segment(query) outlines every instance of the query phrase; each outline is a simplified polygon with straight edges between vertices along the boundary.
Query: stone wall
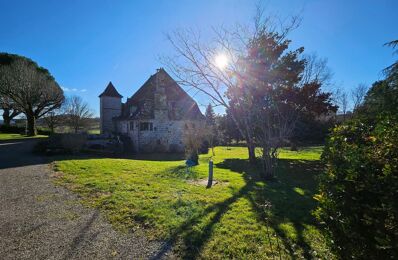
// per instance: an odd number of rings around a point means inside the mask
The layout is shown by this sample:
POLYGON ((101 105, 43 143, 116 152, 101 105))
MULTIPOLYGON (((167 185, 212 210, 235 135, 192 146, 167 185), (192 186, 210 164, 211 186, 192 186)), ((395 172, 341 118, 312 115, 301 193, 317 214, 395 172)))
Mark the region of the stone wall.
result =
POLYGON ((112 119, 113 118, 121 115, 121 98, 116 97, 112 97, 104 96, 100 98, 100 126, 101 132, 102 134, 106 133, 110 133, 115 131, 115 125, 112 119))
MULTIPOLYGON (((140 121, 122 121, 118 122, 118 128, 121 133, 125 133, 126 129, 128 135, 133 142, 135 152, 184 152, 183 133, 184 135, 185 124, 189 121, 178 120, 180 121, 166 120, 142 120, 140 121), (152 123, 152 130, 140 131, 140 123, 152 123), (133 124, 133 129, 130 128, 130 122, 133 124)), ((198 121, 197 124, 201 124, 198 121)))

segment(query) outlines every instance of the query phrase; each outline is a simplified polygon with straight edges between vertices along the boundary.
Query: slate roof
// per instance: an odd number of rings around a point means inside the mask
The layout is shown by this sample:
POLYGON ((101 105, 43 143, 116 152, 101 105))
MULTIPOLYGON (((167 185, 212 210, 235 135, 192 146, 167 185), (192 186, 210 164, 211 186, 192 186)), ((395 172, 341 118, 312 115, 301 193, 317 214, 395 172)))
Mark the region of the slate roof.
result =
POLYGON ((169 120, 200 120, 204 118, 197 104, 178 84, 165 70, 161 68, 144 83, 137 91, 137 92, 130 97, 123 106, 122 116, 117 119, 132 119, 136 120, 143 119, 154 119, 154 110, 157 105, 155 102, 156 85, 160 83, 156 79, 158 75, 162 76, 165 80, 160 84, 164 89, 164 94, 166 97, 168 116, 169 120), (130 114, 130 107, 133 106, 137 108, 133 114, 130 114))
POLYGON ((112 82, 109 82, 108 86, 106 88, 103 92, 103 93, 100 94, 99 97, 105 96, 110 97, 115 97, 122 98, 123 96, 119 94, 115 87, 113 86, 112 82))

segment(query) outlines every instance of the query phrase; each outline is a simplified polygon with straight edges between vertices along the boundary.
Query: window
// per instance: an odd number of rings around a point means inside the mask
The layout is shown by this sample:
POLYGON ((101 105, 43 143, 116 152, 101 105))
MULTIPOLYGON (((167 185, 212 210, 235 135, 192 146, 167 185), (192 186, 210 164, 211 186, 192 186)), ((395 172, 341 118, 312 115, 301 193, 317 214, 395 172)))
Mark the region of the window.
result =
POLYGON ((153 131, 153 123, 149 122, 141 122, 140 125, 140 131, 153 131))
POLYGON ((136 112, 137 108, 136 106, 131 106, 130 109, 130 116, 131 116, 136 112))

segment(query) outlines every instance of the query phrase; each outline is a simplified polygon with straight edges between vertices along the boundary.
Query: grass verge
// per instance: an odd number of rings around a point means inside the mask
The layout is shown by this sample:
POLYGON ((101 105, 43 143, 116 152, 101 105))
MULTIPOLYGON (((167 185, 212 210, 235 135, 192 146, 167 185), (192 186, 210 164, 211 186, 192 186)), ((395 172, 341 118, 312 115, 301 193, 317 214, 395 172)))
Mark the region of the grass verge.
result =
POLYGON ((3 140, 15 140, 31 138, 45 138, 49 136, 44 135, 28 136, 20 134, 8 133, 0 133, 0 141, 3 140))

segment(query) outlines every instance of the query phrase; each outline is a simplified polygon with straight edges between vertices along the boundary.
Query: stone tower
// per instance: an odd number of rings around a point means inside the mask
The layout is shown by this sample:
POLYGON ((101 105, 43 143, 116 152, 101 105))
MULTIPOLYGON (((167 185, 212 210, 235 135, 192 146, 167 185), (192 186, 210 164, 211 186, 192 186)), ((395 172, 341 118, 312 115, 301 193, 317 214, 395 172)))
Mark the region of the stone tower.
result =
POLYGON ((116 89, 110 81, 103 93, 99 95, 100 101, 100 126, 101 134, 114 132, 116 129, 112 119, 121 115, 122 102, 121 104, 122 95, 119 94, 116 89))

